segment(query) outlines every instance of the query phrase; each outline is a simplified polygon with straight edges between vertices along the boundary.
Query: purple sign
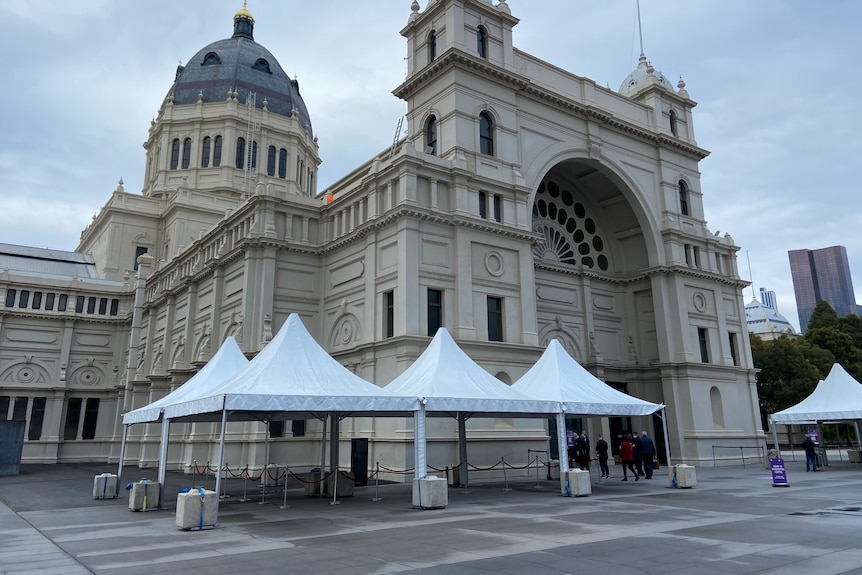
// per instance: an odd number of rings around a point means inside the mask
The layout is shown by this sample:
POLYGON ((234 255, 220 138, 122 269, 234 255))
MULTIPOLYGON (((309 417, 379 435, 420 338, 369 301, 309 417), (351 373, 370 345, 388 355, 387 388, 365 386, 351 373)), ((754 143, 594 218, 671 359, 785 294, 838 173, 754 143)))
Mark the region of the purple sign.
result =
POLYGON ((778 458, 776 459, 770 459, 770 465, 771 469, 773 486, 777 486, 790 487, 786 475, 786 471, 783 458, 778 458))

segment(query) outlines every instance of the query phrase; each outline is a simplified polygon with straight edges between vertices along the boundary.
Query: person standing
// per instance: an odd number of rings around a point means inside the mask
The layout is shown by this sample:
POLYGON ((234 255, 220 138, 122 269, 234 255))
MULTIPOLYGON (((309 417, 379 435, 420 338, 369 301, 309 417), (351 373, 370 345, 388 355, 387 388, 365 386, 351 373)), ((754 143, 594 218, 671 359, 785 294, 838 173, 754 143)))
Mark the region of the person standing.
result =
POLYGON ((642 454, 641 450, 640 439, 637 433, 638 432, 634 432, 630 440, 633 446, 633 463, 636 468, 638 476, 645 476, 643 469, 642 462, 642 454))
POLYGON ((648 436, 647 431, 641 431, 640 448, 643 467, 645 471, 645 475, 646 479, 652 479, 653 471, 653 461, 655 457, 655 446, 653 441, 648 436))
POLYGON ((802 444, 806 457, 806 472, 811 471, 818 472, 816 449, 816 445, 810 436, 806 434, 806 437, 802 444))
POLYGON ((608 456, 609 446, 600 434, 598 438, 595 448, 600 467, 601 477, 605 478, 609 478, 608 456))
POLYGON ((576 462, 580 470, 589 470, 590 458, 590 445, 586 433, 582 433, 576 441, 577 454, 576 457, 576 462))
POLYGON ((631 435, 627 434, 623 437, 623 440, 619 447, 620 459, 623 466, 624 477, 622 481, 628 481, 627 475, 627 471, 631 471, 634 476, 635 481, 639 481, 639 475, 634 467, 633 456, 633 445, 631 441, 631 435))

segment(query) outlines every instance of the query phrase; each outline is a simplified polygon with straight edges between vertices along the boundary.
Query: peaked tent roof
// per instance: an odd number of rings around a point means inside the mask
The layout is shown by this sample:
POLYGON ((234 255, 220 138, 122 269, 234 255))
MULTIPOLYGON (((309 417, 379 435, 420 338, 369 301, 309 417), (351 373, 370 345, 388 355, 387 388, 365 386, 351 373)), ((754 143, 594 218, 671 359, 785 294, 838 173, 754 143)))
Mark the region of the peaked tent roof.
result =
POLYGON ((614 389, 591 374, 571 357, 555 338, 548 345, 544 353, 529 371, 511 386, 512 388, 531 397, 539 399, 557 401, 564 405, 566 414, 575 415, 627 416, 636 416, 649 415, 663 408, 663 404, 655 404, 626 394, 614 389))
MULTIPOLYGON (((417 408, 416 397, 397 396, 355 375, 330 356, 310 335, 297 314, 291 314, 277 334, 261 352, 244 368, 208 395, 166 408, 165 417, 171 418, 199 416, 219 412, 223 409, 235 412, 348 412, 354 414, 384 412, 413 413, 417 408)), ((204 417, 193 417, 198 420, 212 419, 204 417)))
POLYGON ((814 391, 800 403, 772 415, 769 419, 774 423, 782 423, 787 424, 829 420, 857 420, 862 419, 862 384, 849 375, 840 364, 835 363, 826 378, 818 383, 814 391))
POLYGON ((123 424, 128 425, 138 423, 159 421, 166 406, 206 396, 249 363, 233 337, 229 336, 217 352, 200 371, 177 389, 166 396, 143 407, 131 411, 123 415, 123 424))
POLYGON ((410 367, 383 389, 399 394, 424 398, 426 412, 475 412, 498 415, 558 413, 560 408, 557 402, 540 400, 521 394, 493 376, 472 360, 455 342, 445 328, 440 328, 428 347, 410 367))

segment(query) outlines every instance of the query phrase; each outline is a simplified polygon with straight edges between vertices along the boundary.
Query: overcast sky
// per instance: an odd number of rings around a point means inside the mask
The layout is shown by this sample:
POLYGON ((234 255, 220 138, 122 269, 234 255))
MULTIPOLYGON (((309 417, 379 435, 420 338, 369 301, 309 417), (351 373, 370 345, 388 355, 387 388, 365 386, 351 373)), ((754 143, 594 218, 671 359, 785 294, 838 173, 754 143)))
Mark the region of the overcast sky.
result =
MULTIPOLYGON (((748 280, 750 258, 754 286, 776 290, 780 311, 798 328, 787 250, 843 245, 847 248, 858 303, 862 304, 862 204, 859 200, 859 168, 862 155, 862 2, 849 0, 641 0, 645 54, 674 84, 682 75, 695 102, 694 130, 699 145, 712 152, 700 165, 706 217, 711 231, 729 232, 740 247, 739 272, 748 280)), ((106 201, 121 176, 129 193, 141 191, 145 155, 141 144, 180 63, 184 63, 202 47, 232 34, 232 17, 241 0, 85 0, 0 0, 0 62, 2 123, 0 127, 0 242, 73 250, 83 228, 106 201)), ((255 40, 271 50, 289 75, 297 77, 321 148, 320 190, 391 144, 397 122, 407 107, 390 93, 404 79, 406 43, 399 33, 410 13, 411 0, 250 0, 247 7, 255 18, 255 40)), ((513 15, 522 20, 513 33, 515 46, 548 62, 617 90, 639 58, 635 0, 508 0, 513 15)))

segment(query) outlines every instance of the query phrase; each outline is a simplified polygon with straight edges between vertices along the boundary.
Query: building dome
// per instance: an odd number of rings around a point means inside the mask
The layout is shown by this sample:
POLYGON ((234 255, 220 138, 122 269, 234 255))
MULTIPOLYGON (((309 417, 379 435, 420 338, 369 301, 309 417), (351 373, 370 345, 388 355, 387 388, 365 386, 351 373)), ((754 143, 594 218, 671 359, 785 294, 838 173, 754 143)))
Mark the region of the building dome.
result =
POLYGON ((656 74, 654 69, 651 64, 647 60, 642 52, 636 69, 628 75, 621 85, 618 92, 624 96, 630 96, 636 93, 645 87, 651 78, 657 84, 673 92, 673 87, 669 80, 660 72, 656 74))
POLYGON ((229 92, 234 91, 239 102, 244 104, 250 91, 256 94, 256 108, 262 108, 265 100, 269 112, 289 117, 295 109, 300 124, 313 134, 309 114, 299 91, 298 82, 289 78, 273 55, 253 39, 254 19, 244 4, 234 17, 234 34, 229 38, 212 43, 199 50, 184 66, 178 67, 176 78, 165 99, 165 104, 172 98, 173 105, 186 105, 195 104, 202 98, 204 103, 223 102, 229 98, 229 92))
POLYGON ((764 305, 756 299, 754 299, 745 306, 745 310, 747 326, 748 331, 767 340, 776 339, 782 335, 786 335, 792 337, 798 335, 793 327, 785 317, 776 310, 764 305))

